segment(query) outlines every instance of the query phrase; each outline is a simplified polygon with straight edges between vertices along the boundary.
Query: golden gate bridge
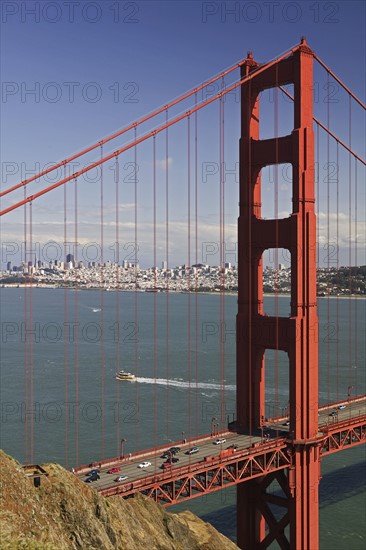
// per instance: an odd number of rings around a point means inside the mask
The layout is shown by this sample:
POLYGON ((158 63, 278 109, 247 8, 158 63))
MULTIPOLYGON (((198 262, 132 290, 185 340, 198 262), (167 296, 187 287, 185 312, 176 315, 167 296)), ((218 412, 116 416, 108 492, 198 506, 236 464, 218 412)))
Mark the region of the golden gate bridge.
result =
MULTIPOLYGON (((259 64, 250 51, 245 59, 153 112, 113 134, 1 192, 2 201, 15 196, 1 211, 1 217, 23 208, 24 261, 32 257, 35 201, 61 187, 60 211, 63 215, 65 248, 70 224, 68 205, 74 209, 73 221, 75 244, 80 236, 80 221, 78 188, 83 175, 100 167, 99 180, 101 272, 101 322, 103 328, 104 314, 103 276, 105 233, 108 223, 114 227, 116 244, 115 277, 117 290, 123 289, 119 268, 119 248, 123 211, 120 207, 120 159, 127 158, 134 168, 132 176, 134 211, 132 230, 134 247, 135 293, 135 316, 137 321, 139 223, 137 161, 144 145, 149 147, 148 179, 151 186, 152 218, 151 229, 155 290, 157 255, 161 235, 165 238, 167 268, 171 246, 169 193, 172 183, 170 156, 174 146, 184 156, 185 172, 182 177, 187 221, 185 227, 188 264, 187 325, 188 373, 190 389, 197 384, 199 368, 197 310, 198 277, 190 266, 198 263, 198 196, 200 132, 206 110, 215 120, 216 144, 219 186, 217 190, 219 215, 220 317, 222 328, 225 317, 225 242, 227 198, 225 160, 229 150, 225 114, 226 98, 240 89, 239 198, 238 236, 238 307, 236 323, 236 413, 233 421, 225 423, 225 344, 221 337, 218 361, 220 374, 220 419, 212 418, 211 433, 199 433, 197 421, 198 408, 188 396, 188 429, 175 444, 185 456, 162 471, 159 466, 161 452, 173 453, 158 441, 159 426, 155 384, 154 389, 154 447, 125 455, 118 425, 116 439, 122 445, 118 456, 106 459, 104 450, 105 356, 103 336, 100 343, 101 409, 101 456, 93 456, 87 465, 78 464, 78 423, 76 427, 76 474, 82 476, 93 467, 101 471, 95 486, 103 495, 127 497, 140 492, 167 506, 231 486, 237 486, 238 545, 241 549, 267 549, 275 540, 281 549, 315 549, 319 547, 318 488, 321 477, 321 457, 365 443, 366 436, 366 396, 348 392, 347 398, 337 391, 337 399, 319 405, 318 378, 318 327, 316 273, 319 238, 317 202, 322 192, 316 170, 324 149, 327 160, 326 203, 328 218, 327 237, 330 244, 331 150, 333 146, 337 162, 337 211, 339 215, 341 150, 347 154, 350 213, 355 222, 353 238, 350 219, 349 268, 357 257, 357 175, 366 164, 353 145, 351 121, 352 103, 364 111, 365 105, 311 49, 303 38, 301 43, 270 62, 259 64), (273 249, 277 264, 279 249, 287 250, 291 260, 291 293, 290 316, 279 316, 277 301, 275 316, 264 311, 263 281, 263 253, 273 249), (314 83, 313 72, 314 61, 326 74, 327 84, 336 83, 348 98, 348 140, 340 137, 330 126, 331 102, 327 103, 327 122, 322 122, 313 112, 314 83), (288 407, 280 412, 278 403, 271 418, 266 411, 265 350, 285 353, 288 358, 288 407), (282 165, 291 165, 292 210, 284 218, 280 213, 278 167, 282 165), (261 179, 262 173, 270 165, 274 170, 274 212, 272 218, 264 218, 262 208, 265 192, 261 179), (267 90, 273 90, 273 137, 261 137, 262 128, 261 99, 267 90), (279 93, 292 102, 291 132, 280 136, 279 93), (157 212, 160 202, 161 168, 164 176, 165 212, 164 224, 159 223, 157 212), (88 157, 93 151, 99 151, 99 157, 75 172, 72 162, 88 157), (113 162, 114 194, 106 187, 107 174, 102 167, 113 162), (128 474, 125 480, 117 482, 105 473, 114 468, 128 474), (54 171, 63 173, 55 182, 39 188, 38 184, 54 171), (205 97, 199 94, 209 86, 218 90, 205 97), (227 84, 225 78, 240 71, 239 78, 227 84), (109 203, 115 211, 113 223, 108 217, 109 203), (151 467, 145 471, 135 468, 143 461, 151 467), (130 135, 130 141, 120 144, 117 139, 130 135), (107 144, 118 144, 114 150, 106 153, 107 144), (320 144, 320 130, 326 137, 325 146, 320 144), (280 488, 281 496, 271 490, 271 485, 280 488), (202 452, 188 454, 193 445, 202 452), (282 510, 282 514, 274 514, 273 505, 282 510), (181 136, 174 135, 176 127, 182 128, 181 136), (147 122, 154 125, 146 131, 142 131, 147 122)), ((33 338, 27 338, 24 347, 24 380, 27 406, 34 401, 33 338)), ((26 459, 34 462, 34 421, 30 415, 25 427, 26 459)), ((154 292, 152 378, 157 379, 157 329, 156 296, 154 292)), ((33 278, 30 272, 29 287, 25 292, 24 318, 32 326, 32 296, 33 278)), ((78 370, 79 350, 77 337, 75 343, 75 384, 77 397, 80 383, 78 370)), ((168 321, 170 282, 166 269, 166 312, 168 321)), ((71 372, 67 357, 64 362, 65 388, 71 372)), ((328 358, 328 379, 339 376, 328 358)), ((120 346, 116 343, 116 366, 123 362, 120 346)), ((169 412, 169 364, 167 360, 167 417, 169 412)), ((135 376, 139 371, 138 346, 135 342, 135 376)), ((65 457, 70 443, 66 418, 65 433, 65 457)), ((166 353, 169 360, 169 326, 166 322, 166 353)), ((119 318, 120 296, 116 292, 116 318, 119 318)), ((278 369, 275 373, 275 390, 278 395, 279 379, 278 369)), ((75 321, 78 321, 78 298, 75 294, 75 321)), ((75 289, 79 285, 75 271, 75 289)))

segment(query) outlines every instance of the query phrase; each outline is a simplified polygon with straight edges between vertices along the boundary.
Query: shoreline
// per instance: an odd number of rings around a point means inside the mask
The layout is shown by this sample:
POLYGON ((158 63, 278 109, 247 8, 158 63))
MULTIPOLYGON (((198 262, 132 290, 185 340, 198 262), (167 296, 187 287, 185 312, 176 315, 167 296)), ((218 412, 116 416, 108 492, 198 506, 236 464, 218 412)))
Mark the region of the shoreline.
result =
MULTIPOLYGON (((99 287, 93 287, 87 288, 83 286, 65 286, 49 284, 49 285, 40 283, 34 284, 22 284, 0 283, 0 288, 25 289, 53 289, 57 290, 98 291, 104 290, 110 292, 126 292, 130 293, 137 292, 140 294, 164 294, 167 292, 173 294, 209 295, 213 295, 238 296, 238 291, 207 291, 197 292, 193 291, 168 289, 154 291, 153 289, 132 289, 114 288, 102 289, 99 287)), ((351 298, 366 299, 366 295, 359 294, 337 295, 333 294, 331 295, 317 295, 317 298, 347 299, 351 298)), ((263 293, 263 296, 268 297, 272 296, 283 297, 290 297, 291 293, 273 293, 263 293)))

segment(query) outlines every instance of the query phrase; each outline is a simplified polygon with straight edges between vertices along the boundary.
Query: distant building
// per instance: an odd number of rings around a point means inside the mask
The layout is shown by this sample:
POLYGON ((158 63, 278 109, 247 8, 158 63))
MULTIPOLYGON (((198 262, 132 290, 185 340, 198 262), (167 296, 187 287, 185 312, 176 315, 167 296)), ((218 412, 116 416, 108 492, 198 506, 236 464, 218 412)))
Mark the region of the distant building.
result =
POLYGON ((66 264, 69 264, 70 262, 74 265, 75 264, 74 255, 72 254, 67 254, 66 259, 66 264))
POLYGON ((11 272, 12 270, 12 263, 13 262, 9 261, 7 263, 7 271, 11 272))

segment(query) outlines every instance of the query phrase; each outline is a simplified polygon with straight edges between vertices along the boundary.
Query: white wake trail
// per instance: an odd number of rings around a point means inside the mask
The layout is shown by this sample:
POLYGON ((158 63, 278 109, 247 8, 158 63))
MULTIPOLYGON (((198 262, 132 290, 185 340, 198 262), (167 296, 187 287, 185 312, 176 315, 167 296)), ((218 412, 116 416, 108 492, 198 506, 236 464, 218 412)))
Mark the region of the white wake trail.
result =
MULTIPOLYGON (((155 384, 165 386, 181 388, 188 389, 186 388, 196 389, 194 388, 202 389, 221 390, 221 385, 217 383, 196 382, 194 380, 190 383, 187 381, 183 381, 171 379, 171 380, 159 378, 155 379, 153 378, 141 377, 137 377, 136 380, 138 382, 148 384, 155 384)), ((224 385, 225 389, 235 391, 236 389, 235 385, 224 385)))

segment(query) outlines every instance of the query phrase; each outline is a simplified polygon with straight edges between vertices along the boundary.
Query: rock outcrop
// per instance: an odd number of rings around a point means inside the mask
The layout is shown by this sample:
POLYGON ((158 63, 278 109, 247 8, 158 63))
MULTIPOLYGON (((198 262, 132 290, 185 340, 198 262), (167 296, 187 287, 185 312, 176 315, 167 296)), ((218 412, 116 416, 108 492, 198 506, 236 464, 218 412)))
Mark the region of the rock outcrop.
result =
POLYGON ((2 550, 62 550, 66 549, 89 550, 233 550, 238 548, 235 544, 214 529, 210 524, 206 523, 188 511, 177 513, 170 513, 149 499, 139 495, 127 500, 116 497, 106 499, 59 465, 49 464, 43 466, 49 475, 42 478, 40 487, 35 487, 32 479, 26 477, 20 464, 0 450, 0 546, 2 550))

